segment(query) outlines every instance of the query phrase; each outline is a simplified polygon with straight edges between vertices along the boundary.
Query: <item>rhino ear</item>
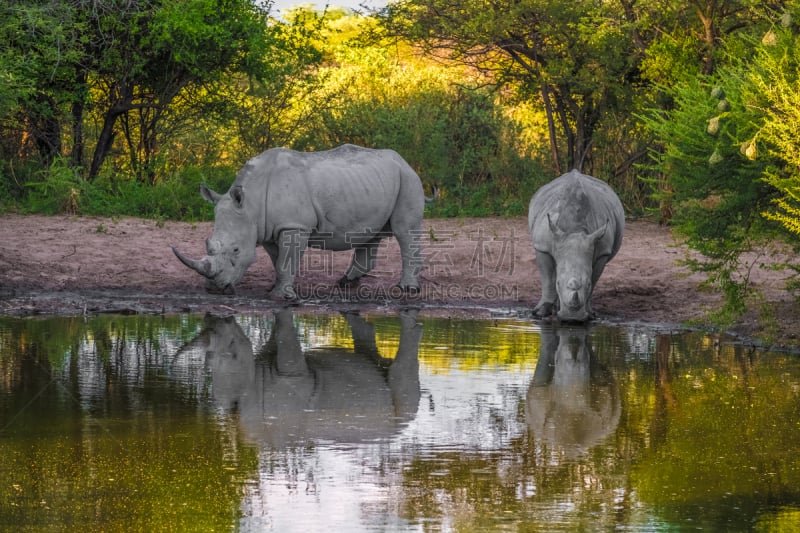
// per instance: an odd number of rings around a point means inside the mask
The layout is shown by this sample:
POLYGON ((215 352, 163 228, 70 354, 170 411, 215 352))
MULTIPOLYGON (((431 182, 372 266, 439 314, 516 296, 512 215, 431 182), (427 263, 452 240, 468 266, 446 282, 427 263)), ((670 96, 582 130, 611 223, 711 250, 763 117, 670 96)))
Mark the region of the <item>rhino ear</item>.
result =
POLYGON ((610 221, 607 219, 605 224, 601 227, 593 232, 589 235, 590 239, 595 242, 599 241, 605 234, 609 225, 610 221))
POLYGON ((222 196, 209 188, 204 184, 200 184, 200 192, 201 196, 209 202, 213 204, 217 203, 222 196))
POLYGON ((243 188, 239 185, 231 188, 230 195, 234 202, 237 208, 242 208, 244 201, 244 193, 243 188))
POLYGON ((549 228, 551 232, 555 237, 559 238, 563 236, 564 232, 558 228, 557 227, 553 222, 551 218, 550 213, 548 213, 547 216, 549 228))

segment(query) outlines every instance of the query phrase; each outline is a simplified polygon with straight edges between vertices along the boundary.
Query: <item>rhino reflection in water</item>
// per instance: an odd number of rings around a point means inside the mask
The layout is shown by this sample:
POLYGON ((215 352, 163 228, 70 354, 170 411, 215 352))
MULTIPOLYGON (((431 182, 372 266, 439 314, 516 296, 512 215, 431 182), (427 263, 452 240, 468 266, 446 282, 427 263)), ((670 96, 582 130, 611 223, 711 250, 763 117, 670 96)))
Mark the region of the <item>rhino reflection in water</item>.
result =
POLYGON ((206 362, 211 375, 213 400, 222 410, 236 413, 247 436, 258 442, 278 447, 318 440, 350 443, 390 436, 416 415, 420 396, 418 353, 422 330, 413 310, 400 313, 401 330, 399 346, 394 359, 383 358, 378 352, 373 326, 356 314, 344 314, 352 334, 354 348, 322 347, 303 351, 294 324, 292 310, 277 311, 269 340, 260 353, 255 354, 250 340, 233 318, 208 317, 206 328, 191 344, 205 346, 206 362))
POLYGON ((537 445, 554 456, 575 459, 613 433, 619 422, 621 406, 618 388, 610 373, 597 362, 589 343, 589 330, 585 327, 561 327, 556 329, 546 328, 542 330, 540 354, 531 384, 527 393, 526 412, 527 423, 537 445))

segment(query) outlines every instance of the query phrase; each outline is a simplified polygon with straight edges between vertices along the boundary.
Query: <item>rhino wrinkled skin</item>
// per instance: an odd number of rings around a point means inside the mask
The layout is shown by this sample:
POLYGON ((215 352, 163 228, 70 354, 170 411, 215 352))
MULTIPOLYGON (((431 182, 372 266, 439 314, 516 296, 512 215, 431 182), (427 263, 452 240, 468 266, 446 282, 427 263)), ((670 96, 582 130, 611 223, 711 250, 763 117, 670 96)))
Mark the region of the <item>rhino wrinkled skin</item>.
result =
POLYGON ((526 398, 526 420, 538 449, 549 452, 554 457, 564 456, 570 459, 577 459, 612 434, 618 426, 621 413, 621 401, 618 387, 610 371, 600 364, 591 348, 588 327, 574 327, 542 328, 539 359, 526 398))
POLYGON ((421 181, 412 168, 394 151, 363 148, 352 145, 344 145, 328 151, 302 153, 283 148, 273 148, 250 160, 239 172, 228 192, 221 195, 201 185, 201 195, 215 205, 215 222, 212 236, 206 241, 207 255, 199 260, 188 258, 173 247, 174 253, 184 264, 206 277, 208 291, 231 293, 255 258, 255 247, 262 245, 272 261, 276 274, 276 282, 270 296, 279 299, 295 299, 294 281, 304 250, 309 246, 337 251, 354 249, 351 264, 339 283, 353 283, 373 268, 381 238, 394 234, 398 242, 402 260, 402 274, 398 285, 405 290, 418 291, 421 266, 420 231, 425 202, 421 181))
POLYGON ((624 227, 624 210, 616 193, 603 181, 574 170, 557 178, 539 189, 530 201, 528 220, 542 287, 542 295, 533 312, 538 316, 547 318, 555 311, 560 320, 582 322, 594 317, 591 300, 593 290, 608 261, 614 257, 621 246, 624 227))
POLYGON ((374 327, 357 314, 346 312, 345 317, 352 334, 353 348, 317 347, 302 349, 291 309, 277 310, 269 339, 261 349, 255 351, 251 340, 233 318, 207 315, 204 330, 178 352, 199 350, 205 353, 205 364, 211 379, 211 395, 216 406, 225 413, 235 412, 244 433, 252 442, 280 448, 317 441, 330 441, 338 443, 355 443, 389 437, 401 429, 416 416, 421 395, 418 356, 423 327, 416 321, 416 310, 404 310, 399 313, 400 337, 397 351, 393 358, 384 358, 378 351, 374 327))

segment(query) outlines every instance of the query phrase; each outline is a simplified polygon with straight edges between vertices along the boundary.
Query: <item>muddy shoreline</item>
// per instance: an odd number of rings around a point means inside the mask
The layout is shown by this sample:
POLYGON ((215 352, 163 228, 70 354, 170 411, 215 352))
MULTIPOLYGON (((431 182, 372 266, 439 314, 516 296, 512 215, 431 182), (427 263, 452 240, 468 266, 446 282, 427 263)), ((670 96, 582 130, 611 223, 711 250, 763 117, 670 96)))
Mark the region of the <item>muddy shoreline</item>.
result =
MULTIPOLYGON (((271 264, 262 249, 233 296, 206 294, 202 278, 184 267, 171 253, 171 245, 199 258, 204 252, 204 239, 211 234, 212 223, 158 223, 153 220, 11 214, 0 216, 0 314, 10 316, 51 315, 90 315, 104 313, 265 313, 287 304, 266 298, 274 279, 271 264)), ((376 269, 354 289, 339 289, 335 284, 351 259, 349 252, 307 251, 295 286, 303 299, 297 306, 301 311, 320 312, 360 309, 366 312, 389 312, 405 306, 419 307, 422 313, 440 316, 509 316, 530 318, 530 309, 539 298, 539 279, 525 218, 425 219, 422 236, 424 264, 421 295, 407 298, 393 288, 399 276, 399 251, 393 238, 381 246, 376 269)), ((679 263, 689 252, 675 240, 669 229, 645 220, 628 221, 621 251, 608 266, 594 293, 594 306, 601 322, 619 324, 647 324, 660 329, 676 328, 699 320, 720 306, 721 296, 702 287, 703 276, 691 273, 679 263)), ((800 342, 800 305, 784 288, 788 272, 768 268, 787 259, 787 251, 757 250, 752 259, 766 267, 751 270, 751 281, 762 299, 736 323, 730 332, 747 343, 765 339, 768 344, 796 348, 800 342)))

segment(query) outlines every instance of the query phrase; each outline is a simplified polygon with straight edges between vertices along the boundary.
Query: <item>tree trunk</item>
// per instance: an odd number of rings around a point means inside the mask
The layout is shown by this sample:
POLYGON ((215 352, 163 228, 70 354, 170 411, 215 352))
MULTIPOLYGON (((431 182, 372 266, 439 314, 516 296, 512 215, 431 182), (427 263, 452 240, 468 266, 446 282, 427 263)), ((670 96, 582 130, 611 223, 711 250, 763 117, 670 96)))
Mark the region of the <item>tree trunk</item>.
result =
POLYGON ((132 109, 133 93, 133 87, 126 87, 121 90, 121 94, 117 100, 109 107, 104 116, 103 124, 93 156, 88 177, 89 182, 96 178, 104 161, 110 152, 113 145, 114 137, 114 130, 118 117, 132 109))
POLYGON ((61 138, 61 126, 56 115, 56 106, 54 101, 50 96, 40 93, 37 97, 37 101, 39 105, 44 111, 38 114, 32 122, 33 127, 31 133, 35 141, 37 149, 40 155, 47 166, 51 165, 55 159, 61 154, 62 145, 61 138), (49 114, 46 110, 50 110, 49 114))
POLYGON ((552 105, 549 93, 549 86, 542 81, 541 86, 542 97, 545 109, 548 127, 549 140, 550 144, 551 156, 553 163, 554 169, 557 175, 561 175, 563 173, 561 169, 560 158, 558 150, 557 135, 553 113, 552 105))
POLYGON ((80 70, 76 76, 76 85, 82 88, 79 95, 72 104, 71 112, 72 118, 72 133, 73 143, 71 157, 71 164, 75 167, 82 167, 84 156, 83 122, 83 118, 85 107, 86 73, 80 70))
POLYGON ((97 176, 102 165, 109 152, 113 142, 114 133, 113 132, 116 120, 120 113, 109 110, 105 115, 103 125, 94 153, 88 177, 89 181, 94 180, 97 176))

